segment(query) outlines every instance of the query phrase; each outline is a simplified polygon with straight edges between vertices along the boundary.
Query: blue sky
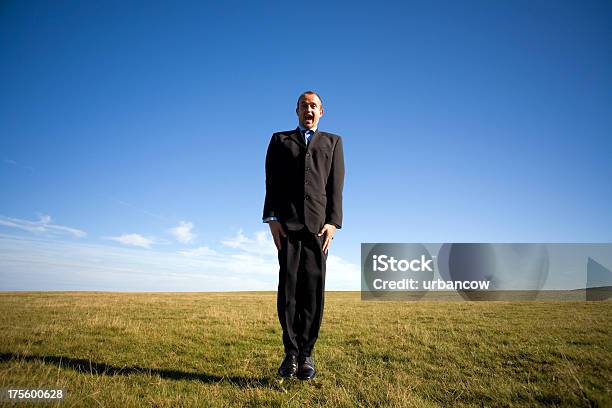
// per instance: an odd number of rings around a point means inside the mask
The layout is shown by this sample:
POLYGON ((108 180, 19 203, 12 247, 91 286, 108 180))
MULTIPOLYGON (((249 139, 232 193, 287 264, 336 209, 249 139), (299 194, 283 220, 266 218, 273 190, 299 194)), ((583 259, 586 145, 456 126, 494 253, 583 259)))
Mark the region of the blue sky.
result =
POLYGON ((326 111, 319 128, 343 135, 346 165, 344 223, 330 252, 328 289, 359 289, 360 242, 612 242, 612 5, 608 1, 416 2, 341 3, 173 2, 32 2, 4 1, 0 9, 0 290, 31 289, 159 290, 275 290, 277 269, 273 247, 261 218, 264 193, 264 155, 272 132, 296 127, 295 100, 301 91, 314 88, 322 95, 326 111))

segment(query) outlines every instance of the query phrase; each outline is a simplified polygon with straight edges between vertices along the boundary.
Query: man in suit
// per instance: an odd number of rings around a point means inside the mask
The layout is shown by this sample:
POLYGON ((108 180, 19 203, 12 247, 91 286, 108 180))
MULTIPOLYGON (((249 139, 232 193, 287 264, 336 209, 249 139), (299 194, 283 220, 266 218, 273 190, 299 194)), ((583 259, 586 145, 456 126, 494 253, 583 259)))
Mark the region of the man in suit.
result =
POLYGON ((325 271, 328 250, 335 233, 342 225, 342 193, 344 181, 344 165, 342 137, 318 130, 319 119, 324 115, 321 98, 316 92, 308 91, 299 96, 296 109, 299 125, 296 129, 273 134, 266 154, 266 193, 262 220, 268 223, 273 239, 278 251, 279 269, 279 280, 277 302, 278 317, 283 331, 284 358, 279 369, 281 377, 294 377, 303 380, 311 380, 316 374, 312 354, 322 320, 324 297, 325 271))

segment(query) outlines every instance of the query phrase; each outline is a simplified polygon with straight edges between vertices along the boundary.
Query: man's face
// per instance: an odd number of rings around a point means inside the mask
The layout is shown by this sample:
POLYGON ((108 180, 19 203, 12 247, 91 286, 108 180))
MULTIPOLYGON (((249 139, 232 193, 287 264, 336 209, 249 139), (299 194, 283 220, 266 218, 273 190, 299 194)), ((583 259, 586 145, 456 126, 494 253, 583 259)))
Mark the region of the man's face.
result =
POLYGON ((324 113, 320 99, 314 94, 305 94, 301 99, 296 109, 296 112, 300 123, 304 128, 310 129, 318 127, 318 123, 320 118, 324 113))

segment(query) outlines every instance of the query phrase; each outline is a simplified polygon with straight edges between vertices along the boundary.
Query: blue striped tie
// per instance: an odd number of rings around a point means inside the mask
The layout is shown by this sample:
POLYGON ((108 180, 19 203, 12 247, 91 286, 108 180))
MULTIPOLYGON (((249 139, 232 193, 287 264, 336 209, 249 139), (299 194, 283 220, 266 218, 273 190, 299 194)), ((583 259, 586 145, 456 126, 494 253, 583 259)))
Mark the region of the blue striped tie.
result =
POLYGON ((303 132, 306 140, 306 144, 308 145, 314 132, 311 130, 307 130, 303 132))

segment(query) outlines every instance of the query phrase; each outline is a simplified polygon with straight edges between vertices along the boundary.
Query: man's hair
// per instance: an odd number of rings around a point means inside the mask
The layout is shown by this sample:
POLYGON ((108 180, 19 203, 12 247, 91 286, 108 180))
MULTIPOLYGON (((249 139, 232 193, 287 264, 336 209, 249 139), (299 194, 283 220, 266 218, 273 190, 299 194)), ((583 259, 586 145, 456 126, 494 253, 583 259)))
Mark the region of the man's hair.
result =
POLYGON ((299 107, 300 102, 304 96, 309 95, 313 95, 317 96, 321 103, 321 107, 323 104, 323 103, 322 99, 318 93, 314 91, 310 90, 303 92, 298 98, 296 106, 299 107))

